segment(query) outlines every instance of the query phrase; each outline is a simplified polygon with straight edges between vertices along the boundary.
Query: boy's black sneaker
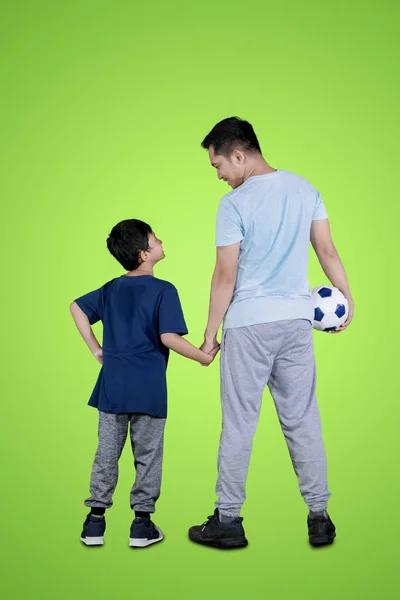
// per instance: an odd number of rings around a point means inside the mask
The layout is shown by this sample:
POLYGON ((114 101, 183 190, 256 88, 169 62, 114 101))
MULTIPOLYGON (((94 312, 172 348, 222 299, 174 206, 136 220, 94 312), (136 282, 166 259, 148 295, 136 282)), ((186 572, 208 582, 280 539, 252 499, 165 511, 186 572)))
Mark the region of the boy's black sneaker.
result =
POLYGON ((106 526, 105 517, 99 518, 95 517, 89 513, 83 525, 83 529, 80 540, 86 545, 91 546, 96 546, 104 544, 104 534, 106 526))
POLYGON ((307 519, 309 540, 310 544, 314 547, 332 544, 336 535, 335 527, 327 512, 323 511, 321 514, 317 513, 310 513, 307 519))
POLYGON ((163 535, 161 529, 152 522, 150 518, 135 518, 131 525, 130 534, 129 546, 139 548, 146 547, 152 544, 159 542, 163 539, 163 535))
POLYGON ((207 545, 222 549, 230 549, 244 547, 248 544, 242 524, 243 518, 237 517, 228 522, 220 522, 218 509, 215 509, 214 514, 208 517, 207 521, 199 526, 194 526, 189 529, 189 536, 190 540, 196 543, 207 545))

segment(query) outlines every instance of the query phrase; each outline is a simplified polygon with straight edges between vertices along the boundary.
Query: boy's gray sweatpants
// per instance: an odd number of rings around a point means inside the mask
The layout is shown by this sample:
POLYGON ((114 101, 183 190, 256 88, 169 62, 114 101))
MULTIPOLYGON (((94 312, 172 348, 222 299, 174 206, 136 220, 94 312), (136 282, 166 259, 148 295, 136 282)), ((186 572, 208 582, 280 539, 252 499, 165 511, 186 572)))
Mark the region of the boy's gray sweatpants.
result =
POLYGON ((274 401, 283 433, 285 437, 302 496, 310 509, 314 511, 325 510, 330 494, 327 487, 326 468, 326 459, 321 430, 320 417, 315 394, 316 374, 311 322, 303 319, 274 322, 224 330, 221 348, 221 397, 223 418, 218 461, 217 501, 216 506, 223 515, 237 517, 245 500, 245 487, 253 440, 259 417, 264 388, 268 386, 274 401))
POLYGON ((136 478, 130 494, 130 505, 133 510, 153 513, 155 509, 155 502, 160 496, 165 419, 142 414, 114 414, 99 412, 99 421, 98 432, 99 442, 93 465, 90 483, 90 498, 85 500, 85 506, 109 508, 113 505, 112 499, 118 478, 118 462, 125 444, 129 425, 132 450, 134 457, 134 464, 136 471, 136 478))

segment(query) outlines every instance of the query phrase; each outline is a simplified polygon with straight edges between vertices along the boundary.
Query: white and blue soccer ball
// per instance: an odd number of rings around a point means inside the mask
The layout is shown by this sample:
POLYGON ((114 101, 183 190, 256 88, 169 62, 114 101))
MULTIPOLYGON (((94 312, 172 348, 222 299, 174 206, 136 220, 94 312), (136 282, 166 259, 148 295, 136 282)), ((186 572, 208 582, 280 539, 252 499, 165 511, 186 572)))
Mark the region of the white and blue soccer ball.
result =
POLYGON ((314 310, 314 314, 313 327, 318 330, 323 331, 330 331, 334 330, 346 321, 348 314, 348 303, 345 297, 340 290, 334 287, 323 286, 312 289, 312 298, 314 310))

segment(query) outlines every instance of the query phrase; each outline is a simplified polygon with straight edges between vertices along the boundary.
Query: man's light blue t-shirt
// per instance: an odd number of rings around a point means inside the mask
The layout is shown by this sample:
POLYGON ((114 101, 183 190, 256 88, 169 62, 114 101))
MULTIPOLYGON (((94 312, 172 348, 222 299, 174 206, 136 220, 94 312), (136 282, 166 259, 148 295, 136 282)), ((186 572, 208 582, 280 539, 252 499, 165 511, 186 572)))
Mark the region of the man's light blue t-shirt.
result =
POLYGON ((311 221, 329 218, 320 195, 306 179, 287 171, 279 170, 269 174, 250 177, 240 186, 223 197, 218 208, 216 235, 216 246, 226 246, 241 242, 236 283, 232 300, 224 320, 224 329, 242 327, 262 323, 290 319, 304 319, 313 320, 313 312, 310 286, 308 280, 308 264, 311 221))

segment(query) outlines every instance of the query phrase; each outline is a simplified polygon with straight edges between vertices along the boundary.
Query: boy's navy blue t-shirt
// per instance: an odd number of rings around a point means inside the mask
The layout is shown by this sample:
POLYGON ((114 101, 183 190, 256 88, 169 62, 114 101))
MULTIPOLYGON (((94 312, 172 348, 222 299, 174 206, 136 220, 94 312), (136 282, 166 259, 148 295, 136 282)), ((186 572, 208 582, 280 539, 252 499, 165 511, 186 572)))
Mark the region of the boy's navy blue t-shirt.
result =
POLYGON ((166 333, 175 333, 182 335, 188 334, 177 290, 172 284, 149 275, 133 276, 124 275, 107 283, 102 287, 75 300, 78 305, 87 316, 91 324, 102 321, 103 325, 103 364, 96 384, 89 401, 90 405, 103 412, 112 413, 141 413, 159 417, 167 417, 167 396, 166 373, 169 351, 161 342, 160 335, 166 333))

